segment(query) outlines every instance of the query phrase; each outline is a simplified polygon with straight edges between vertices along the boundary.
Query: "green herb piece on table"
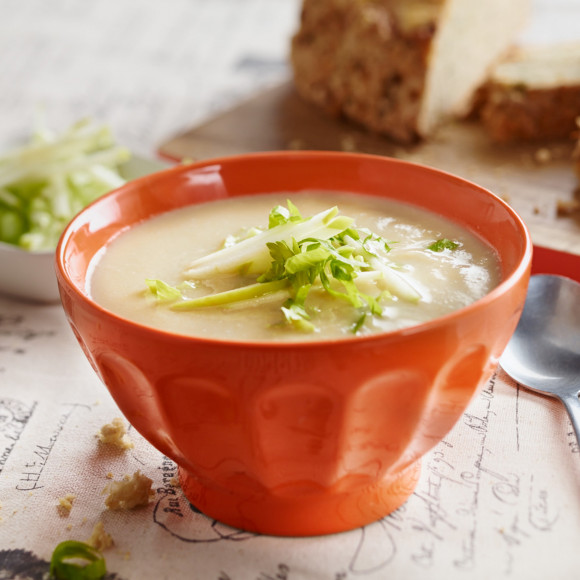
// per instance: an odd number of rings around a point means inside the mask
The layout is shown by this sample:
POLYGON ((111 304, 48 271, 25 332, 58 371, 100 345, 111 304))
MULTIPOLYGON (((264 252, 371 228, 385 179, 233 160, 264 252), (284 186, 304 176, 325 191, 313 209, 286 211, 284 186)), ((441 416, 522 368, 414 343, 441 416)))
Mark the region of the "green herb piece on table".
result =
POLYGON ((50 577, 56 580, 100 580, 104 578, 106 574, 106 566, 104 558, 96 549, 85 543, 71 540, 62 542, 58 544, 53 553, 50 565, 50 577))

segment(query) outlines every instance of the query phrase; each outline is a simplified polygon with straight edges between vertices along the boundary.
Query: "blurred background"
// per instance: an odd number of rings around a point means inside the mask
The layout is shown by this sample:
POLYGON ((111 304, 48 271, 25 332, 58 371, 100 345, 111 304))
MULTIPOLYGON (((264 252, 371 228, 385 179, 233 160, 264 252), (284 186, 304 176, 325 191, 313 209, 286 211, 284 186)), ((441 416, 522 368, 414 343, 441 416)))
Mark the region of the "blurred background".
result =
MULTIPOLYGON (((142 156, 153 155, 160 143, 253 94, 290 78, 287 60, 290 38, 298 23, 301 0, 96 0, 88 3, 75 0, 0 0, 0 151, 24 140, 33 128, 38 111, 43 109, 48 126, 61 129, 81 117, 88 116, 110 124, 120 142, 142 156)), ((580 40, 578 21, 579 0, 534 0, 533 19, 521 38, 525 41, 580 40)))
POLYGON ((0 0, 0 150, 19 142, 29 135, 39 109, 43 109, 48 126, 59 129, 86 115, 109 123, 121 143, 141 155, 153 154, 158 143, 217 111, 225 109, 250 94, 288 77, 287 56, 289 38, 296 25, 299 13, 299 0, 98 0, 91 2, 72 0, 0 0))

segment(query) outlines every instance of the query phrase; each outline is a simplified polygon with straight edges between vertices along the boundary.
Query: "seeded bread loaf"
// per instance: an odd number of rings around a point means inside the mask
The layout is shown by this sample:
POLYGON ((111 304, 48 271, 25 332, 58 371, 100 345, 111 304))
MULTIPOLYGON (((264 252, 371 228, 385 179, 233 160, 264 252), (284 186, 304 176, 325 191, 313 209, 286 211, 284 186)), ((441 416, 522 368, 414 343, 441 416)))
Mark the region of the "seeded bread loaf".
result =
POLYGON ((347 117, 374 131, 405 143, 429 136, 441 122, 452 116, 464 114, 468 108, 475 89, 482 84, 490 68, 512 43, 526 19, 530 0, 303 0, 300 26, 292 41, 291 56, 295 85, 299 94, 333 114, 347 117))
POLYGON ((492 139, 498 142, 507 142, 532 140, 570 139, 577 129, 576 120, 580 115, 580 44, 564 44, 566 45, 529 47, 520 49, 507 59, 496 66, 483 89, 483 102, 480 115, 483 124, 492 139))

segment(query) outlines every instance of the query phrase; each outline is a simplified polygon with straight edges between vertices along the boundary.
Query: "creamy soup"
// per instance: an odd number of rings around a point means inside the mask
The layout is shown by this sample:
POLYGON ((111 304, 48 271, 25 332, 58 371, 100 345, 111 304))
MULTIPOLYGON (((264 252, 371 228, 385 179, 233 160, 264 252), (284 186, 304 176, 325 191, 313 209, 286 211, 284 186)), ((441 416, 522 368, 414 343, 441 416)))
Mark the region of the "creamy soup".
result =
POLYGON ((444 218, 409 205, 373 197, 345 193, 307 192, 248 196, 195 205, 169 212, 137 225, 117 237, 94 259, 88 279, 89 294, 103 307, 136 322, 182 334, 240 341, 272 341, 332 339, 399 329, 424 322, 463 307, 484 296, 499 282, 499 265, 493 251, 476 236, 444 218), (277 231, 293 232, 287 243, 277 255, 261 240, 276 242, 277 231), (260 260, 251 258, 253 250, 241 250, 256 247, 255 242, 265 249, 260 260), (319 218, 326 225, 314 233, 308 229, 319 218), (291 248, 292 259, 285 262, 279 256, 291 248), (269 214, 276 205, 282 208, 273 214, 274 223, 269 224, 269 214), (276 215, 287 222, 276 228, 276 215), (317 266, 324 273, 313 279, 317 266), (216 306, 208 297, 219 295, 216 306), (314 240, 302 243, 303 235, 314 240), (326 213, 335 206, 340 212, 326 213), (229 300, 231 290, 236 299, 229 300))

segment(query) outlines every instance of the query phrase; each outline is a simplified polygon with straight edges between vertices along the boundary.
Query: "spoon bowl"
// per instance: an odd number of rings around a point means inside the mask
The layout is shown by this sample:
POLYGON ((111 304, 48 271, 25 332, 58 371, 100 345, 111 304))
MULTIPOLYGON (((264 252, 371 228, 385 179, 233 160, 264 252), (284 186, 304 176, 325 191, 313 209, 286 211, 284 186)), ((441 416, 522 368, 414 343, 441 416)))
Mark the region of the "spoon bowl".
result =
POLYGON ((523 386, 540 393, 558 398, 564 405, 569 415, 579 443, 580 439, 580 284, 569 278, 555 275, 537 275, 531 276, 524 308, 517 327, 500 360, 500 364, 507 374, 523 386))

